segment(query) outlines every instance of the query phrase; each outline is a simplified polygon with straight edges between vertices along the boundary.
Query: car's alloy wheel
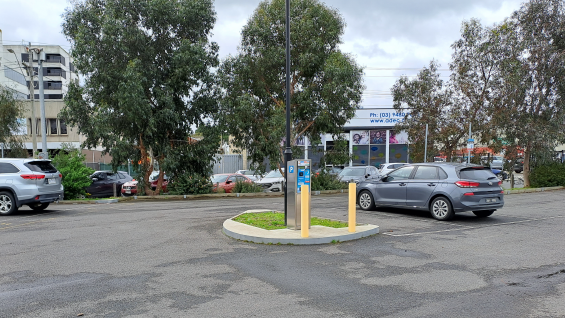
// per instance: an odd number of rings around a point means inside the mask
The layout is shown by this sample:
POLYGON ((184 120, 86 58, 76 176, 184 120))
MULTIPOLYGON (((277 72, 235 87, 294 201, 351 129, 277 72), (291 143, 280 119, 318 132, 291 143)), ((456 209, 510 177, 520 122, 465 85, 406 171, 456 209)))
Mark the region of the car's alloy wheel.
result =
POLYGON ((13 213, 17 211, 17 207, 15 204, 15 202, 12 194, 8 192, 0 192, 0 214, 4 215, 8 215, 13 213))
POLYGON ((368 191, 362 191, 360 195, 359 194, 358 203, 362 210, 373 210, 375 207, 374 200, 370 192, 368 191))
POLYGON ((430 207, 430 211, 433 217, 438 220, 448 220, 452 218, 454 214, 450 203, 448 199, 444 197, 439 197, 435 199, 431 203, 430 207))

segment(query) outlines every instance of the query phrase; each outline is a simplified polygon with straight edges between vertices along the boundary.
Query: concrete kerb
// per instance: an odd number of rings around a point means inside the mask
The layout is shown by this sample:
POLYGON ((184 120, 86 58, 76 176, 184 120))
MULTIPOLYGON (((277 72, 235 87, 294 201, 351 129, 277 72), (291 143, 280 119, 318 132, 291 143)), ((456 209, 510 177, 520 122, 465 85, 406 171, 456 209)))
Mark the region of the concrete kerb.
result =
POLYGON ((272 210, 249 210, 224 221, 223 226, 223 233, 229 237, 240 240, 249 242, 265 244, 300 245, 308 245, 325 244, 349 241, 371 236, 379 233, 379 227, 375 225, 365 224, 360 224, 356 226, 356 232, 352 233, 348 232, 348 228, 333 228, 322 226, 311 226, 308 238, 302 238, 300 230, 281 229, 277 230, 267 230, 234 221, 233 218, 245 213, 262 212, 269 212, 272 210))
MULTIPOLYGON (((115 203, 133 201, 159 201, 192 200, 197 200, 215 198, 242 198, 265 197, 281 197, 285 194, 281 192, 261 192, 259 193, 221 193, 194 195, 171 195, 149 196, 137 196, 123 197, 112 199, 88 200, 68 200, 60 201, 59 204, 88 204, 111 203, 115 203)), ((561 190, 565 189, 565 187, 560 186, 556 187, 530 188, 511 190, 504 190, 504 194, 508 195, 513 194, 527 193, 548 191, 561 190)), ((348 189, 343 189, 339 190, 334 190, 312 191, 312 196, 333 194, 348 193, 348 189)))

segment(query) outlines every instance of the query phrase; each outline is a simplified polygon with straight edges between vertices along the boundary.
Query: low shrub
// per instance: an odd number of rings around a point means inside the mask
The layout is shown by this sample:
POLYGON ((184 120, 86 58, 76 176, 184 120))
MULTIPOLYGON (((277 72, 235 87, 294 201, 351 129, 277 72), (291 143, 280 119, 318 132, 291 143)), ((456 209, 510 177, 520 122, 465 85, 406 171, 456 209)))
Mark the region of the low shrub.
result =
POLYGON ((544 187, 561 186, 565 186, 565 164, 559 163, 553 163, 551 164, 543 165, 535 167, 531 172, 530 177, 530 182, 532 187, 544 187))
POLYGON ((338 176, 330 174, 326 170, 322 170, 318 175, 313 175, 311 179, 312 191, 331 190, 348 189, 348 184, 344 182, 339 181, 338 176))
POLYGON ((236 183, 232 191, 234 193, 251 193, 262 192, 263 188, 260 186, 254 183, 242 182, 241 181, 236 183))
POLYGON ((209 178, 204 176, 189 174, 184 174, 178 176, 167 185, 167 188, 170 194, 176 195, 193 194, 207 194, 212 192, 212 184, 209 178))
POLYGON ((87 196, 86 189, 93 181, 88 177, 95 171, 84 164, 85 156, 77 149, 71 147, 71 146, 64 144, 62 149, 52 160, 53 165, 55 166, 62 175, 62 184, 64 187, 64 199, 69 200, 87 196))

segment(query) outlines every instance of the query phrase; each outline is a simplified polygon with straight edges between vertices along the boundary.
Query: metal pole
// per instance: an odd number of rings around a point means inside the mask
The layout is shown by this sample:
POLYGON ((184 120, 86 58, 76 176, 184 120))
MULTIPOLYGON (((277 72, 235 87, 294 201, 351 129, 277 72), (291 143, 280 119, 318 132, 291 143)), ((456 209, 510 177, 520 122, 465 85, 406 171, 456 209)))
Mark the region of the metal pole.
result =
POLYGON ((43 49, 37 49, 39 69, 38 68, 38 73, 40 97, 41 120, 42 136, 42 151, 46 159, 48 158, 47 149, 46 133, 47 131, 45 115, 44 87, 43 86, 43 62, 41 54, 43 49))
MULTIPOLYGON (((471 150, 469 146, 468 149, 468 156, 467 163, 470 164, 470 158, 471 150)), ((471 138, 471 125, 472 125, 470 122, 469 127, 469 141, 471 138)))
POLYGON ((304 136, 304 151, 305 149, 304 159, 308 159, 308 137, 306 136, 304 136))
POLYGON ((427 149, 428 133, 428 124, 426 124, 425 139, 425 148, 424 163, 427 162, 427 149))
MULTIPOLYGON (((29 70, 30 79, 30 96, 31 100, 32 120, 31 126, 32 128, 32 144, 33 150, 32 157, 35 158, 37 151, 37 122, 34 92, 34 80, 33 57, 33 51, 29 51, 29 65, 30 71, 29 70)), ((31 42, 29 42, 29 47, 31 47, 31 42)))
POLYGON ((290 122, 291 118, 290 113, 290 98, 291 100, 290 91, 290 0, 286 0, 286 148, 284 154, 285 178, 284 194, 285 200, 284 206, 285 210, 285 224, 286 226, 287 214, 287 203, 288 199, 287 190, 287 178, 288 174, 287 167, 287 163, 292 160, 292 151, 290 145, 290 122))

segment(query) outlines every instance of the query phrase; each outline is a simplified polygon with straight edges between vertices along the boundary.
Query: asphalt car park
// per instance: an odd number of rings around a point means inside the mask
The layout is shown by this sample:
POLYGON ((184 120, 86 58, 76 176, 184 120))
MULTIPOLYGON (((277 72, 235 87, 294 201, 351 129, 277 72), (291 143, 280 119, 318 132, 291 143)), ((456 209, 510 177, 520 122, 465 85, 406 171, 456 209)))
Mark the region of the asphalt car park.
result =
MULTIPOLYGON (((357 210, 357 222, 380 225, 380 234, 360 240, 319 246, 298 246, 253 244, 228 238, 221 231, 223 220, 247 210, 262 208, 283 210, 283 198, 232 198, 209 200, 152 202, 132 202, 112 204, 53 204, 41 213, 24 207, 15 215, 0 218, 0 302, 0 317, 134 316, 183 317, 442 317, 563 317, 565 313, 562 303, 565 293, 565 240, 561 240, 565 219, 561 190, 505 196, 504 207, 488 218, 477 218, 471 213, 459 213, 449 222, 436 221, 428 212, 385 208, 369 211, 357 210)), ((347 194, 312 197, 312 215, 343 220, 347 220, 347 194)))

